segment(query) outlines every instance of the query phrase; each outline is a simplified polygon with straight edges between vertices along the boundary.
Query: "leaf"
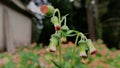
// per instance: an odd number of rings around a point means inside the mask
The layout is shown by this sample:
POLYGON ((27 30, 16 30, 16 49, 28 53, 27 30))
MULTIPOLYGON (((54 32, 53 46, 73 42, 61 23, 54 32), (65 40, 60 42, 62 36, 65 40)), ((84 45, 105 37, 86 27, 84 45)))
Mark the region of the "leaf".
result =
POLYGON ((68 30, 67 33, 68 34, 72 33, 74 31, 72 30, 68 30))
POLYGON ((67 33, 68 36, 70 34, 76 31, 73 30, 68 30, 67 33))
POLYGON ((51 60, 53 64, 59 68, 61 68, 61 66, 56 62, 52 60, 51 60))

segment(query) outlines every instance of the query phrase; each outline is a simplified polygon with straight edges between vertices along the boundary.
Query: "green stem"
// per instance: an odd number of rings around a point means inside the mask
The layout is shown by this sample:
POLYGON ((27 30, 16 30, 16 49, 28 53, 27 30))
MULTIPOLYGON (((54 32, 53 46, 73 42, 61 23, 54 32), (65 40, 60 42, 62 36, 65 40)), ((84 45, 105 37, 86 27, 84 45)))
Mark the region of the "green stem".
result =
POLYGON ((66 18, 65 16, 64 25, 66 25, 66 18))
POLYGON ((61 41, 59 39, 59 59, 61 67, 62 67, 62 50, 61 45, 61 41))
POLYGON ((66 25, 66 17, 67 15, 63 17, 62 18, 60 22, 61 24, 64 20, 64 25, 66 25))
POLYGON ((74 46, 72 54, 71 67, 72 68, 73 68, 73 59, 75 55, 77 43, 78 41, 78 39, 80 35, 78 32, 77 35, 74 46))
MULTIPOLYGON (((62 50, 61 43, 62 43, 60 39, 59 40, 59 45, 58 43, 59 48, 58 46, 59 50, 59 59, 61 67, 62 68, 63 68, 62 57, 62 50)), ((59 9, 56 9, 53 15, 54 17, 56 12, 58 13, 58 19, 59 21, 58 22, 60 23, 60 20, 61 18, 59 9)), ((59 33, 61 39, 61 32, 59 30, 58 34, 59 33)))
POLYGON ((60 11, 58 9, 58 14, 59 24, 60 22, 60 17, 61 19, 60 15, 60 11))
POLYGON ((60 24, 60 13, 59 9, 55 9, 53 16, 55 16, 56 11, 58 14, 58 19, 60 24))

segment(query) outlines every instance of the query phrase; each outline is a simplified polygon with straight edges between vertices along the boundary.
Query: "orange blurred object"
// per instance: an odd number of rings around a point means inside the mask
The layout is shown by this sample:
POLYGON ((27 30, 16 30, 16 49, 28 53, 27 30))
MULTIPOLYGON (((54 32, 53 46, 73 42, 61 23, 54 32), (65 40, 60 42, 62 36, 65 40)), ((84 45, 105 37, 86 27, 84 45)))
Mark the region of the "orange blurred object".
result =
POLYGON ((48 8, 47 5, 44 5, 40 6, 40 9, 43 14, 46 14, 48 12, 48 8))

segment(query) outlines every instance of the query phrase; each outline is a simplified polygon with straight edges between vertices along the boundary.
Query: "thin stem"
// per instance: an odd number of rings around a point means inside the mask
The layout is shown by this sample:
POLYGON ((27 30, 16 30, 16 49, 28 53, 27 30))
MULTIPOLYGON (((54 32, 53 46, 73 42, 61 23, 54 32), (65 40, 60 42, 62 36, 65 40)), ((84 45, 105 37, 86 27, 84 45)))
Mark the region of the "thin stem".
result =
POLYGON ((77 44, 79 36, 80 36, 80 33, 77 33, 77 37, 76 38, 75 43, 72 54, 72 59, 71 64, 71 68, 74 68, 72 67, 73 65, 73 59, 75 55, 76 49, 77 44))
POLYGON ((61 24, 64 20, 64 25, 66 25, 66 16, 67 16, 69 15, 67 14, 64 16, 63 16, 60 22, 61 24))
POLYGON ((66 18, 65 16, 64 25, 66 25, 66 18))
POLYGON ((87 38, 82 32, 81 35, 82 40, 85 40, 86 42, 87 38))
POLYGON ((73 50, 73 57, 74 55, 77 44, 78 39, 80 35, 78 33, 75 41, 75 44, 73 50))
MULTIPOLYGON (((59 50, 59 59, 61 67, 62 68, 63 68, 62 57, 62 50, 61 43, 62 45, 60 38, 59 41, 58 45, 59 47, 58 46, 59 50)), ((61 18, 59 9, 55 9, 55 11, 53 15, 54 17, 56 12, 58 13, 58 21, 60 24, 60 20, 61 18)), ((61 39, 61 31, 57 32, 59 33, 61 39)))
POLYGON ((54 13, 53 14, 54 17, 56 12, 58 13, 58 18, 60 24, 60 20, 61 16, 60 18, 60 13, 59 9, 55 9, 54 13))
POLYGON ((61 19, 60 15, 60 11, 58 9, 58 14, 59 24, 60 22, 60 17, 61 19))
POLYGON ((61 45, 61 41, 59 39, 59 59, 61 67, 62 67, 62 50, 61 45))

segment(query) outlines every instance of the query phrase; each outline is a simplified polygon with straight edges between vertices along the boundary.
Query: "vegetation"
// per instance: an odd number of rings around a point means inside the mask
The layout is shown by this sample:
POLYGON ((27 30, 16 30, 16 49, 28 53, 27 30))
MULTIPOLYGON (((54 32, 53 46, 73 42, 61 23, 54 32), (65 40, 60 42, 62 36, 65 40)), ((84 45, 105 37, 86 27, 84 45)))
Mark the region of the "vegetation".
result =
MULTIPOLYGON (((41 47, 42 45, 41 43, 39 46, 34 43, 35 44, 29 45, 31 47, 27 47, 25 46, 17 49, 15 53, 11 54, 7 53, 4 53, 0 54, 0 68, 9 68, 7 67, 12 68, 56 68, 56 66, 52 63, 51 59, 52 59, 57 62, 58 61, 59 61, 57 57, 59 56, 59 55, 58 51, 57 51, 53 53, 54 52, 49 52, 45 49, 47 49, 47 47, 41 47)), ((120 54, 119 56, 120 50, 112 49, 112 51, 107 48, 106 45, 101 43, 102 42, 98 40, 95 44, 94 42, 96 49, 97 47, 97 51, 96 55, 92 55, 91 57, 84 59, 80 58, 79 53, 78 55, 79 51, 79 47, 78 46, 76 51, 74 61, 75 59, 75 68, 94 68, 92 67, 97 68, 119 68, 120 66, 120 54)), ((68 62, 67 60, 71 61, 70 60, 71 50, 74 46, 74 44, 73 43, 69 41, 69 42, 62 45, 62 49, 63 59, 66 61, 64 64, 66 68, 69 68, 70 63, 66 63, 67 62, 68 62)))

